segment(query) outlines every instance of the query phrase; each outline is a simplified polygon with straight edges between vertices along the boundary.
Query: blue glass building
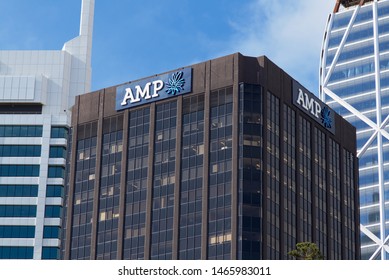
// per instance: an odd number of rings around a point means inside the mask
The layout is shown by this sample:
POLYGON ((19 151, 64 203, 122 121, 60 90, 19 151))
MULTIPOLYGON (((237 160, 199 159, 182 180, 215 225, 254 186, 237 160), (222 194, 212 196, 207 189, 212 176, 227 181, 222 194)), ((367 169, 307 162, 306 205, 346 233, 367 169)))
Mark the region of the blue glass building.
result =
POLYGON ((335 6, 333 13, 329 16, 323 42, 320 71, 321 99, 357 128, 357 140, 359 163, 359 169, 361 229, 361 250, 363 259, 389 259, 389 248, 387 244, 389 239, 389 107, 389 1, 385 0, 364 1, 338 0, 335 6))

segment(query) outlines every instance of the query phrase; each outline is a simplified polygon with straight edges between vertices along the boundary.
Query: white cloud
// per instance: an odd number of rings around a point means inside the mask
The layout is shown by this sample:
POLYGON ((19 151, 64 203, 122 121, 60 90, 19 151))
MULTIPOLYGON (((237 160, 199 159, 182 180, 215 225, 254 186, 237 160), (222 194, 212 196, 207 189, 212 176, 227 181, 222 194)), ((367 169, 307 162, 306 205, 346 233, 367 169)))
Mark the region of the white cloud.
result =
POLYGON ((300 0, 289 1, 281 0, 256 0, 249 5, 240 20, 230 23, 234 31, 227 52, 234 52, 238 51, 246 55, 254 56, 265 55, 292 76, 299 81, 310 90, 318 95, 318 79, 320 56, 322 41, 328 16, 331 12, 335 4, 335 0, 318 1, 300 0))

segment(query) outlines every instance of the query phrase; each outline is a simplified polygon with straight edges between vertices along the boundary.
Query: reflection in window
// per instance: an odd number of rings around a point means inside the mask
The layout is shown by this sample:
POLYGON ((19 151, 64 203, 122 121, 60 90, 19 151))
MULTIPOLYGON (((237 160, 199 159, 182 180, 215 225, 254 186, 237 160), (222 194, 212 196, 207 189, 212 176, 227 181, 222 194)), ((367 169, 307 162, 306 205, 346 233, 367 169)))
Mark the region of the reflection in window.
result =
POLYGON ((231 233, 227 233, 227 234, 218 235, 210 236, 209 238, 209 242, 211 245, 222 244, 226 242, 231 242, 231 233))

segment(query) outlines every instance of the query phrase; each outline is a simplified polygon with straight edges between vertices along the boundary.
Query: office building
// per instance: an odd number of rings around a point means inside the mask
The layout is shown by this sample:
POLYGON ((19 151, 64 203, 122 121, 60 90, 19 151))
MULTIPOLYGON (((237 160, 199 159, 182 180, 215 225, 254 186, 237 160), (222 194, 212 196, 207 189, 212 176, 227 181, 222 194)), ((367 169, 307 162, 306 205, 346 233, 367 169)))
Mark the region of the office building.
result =
POLYGON ((94 0, 82 0, 80 35, 65 43, 62 50, 48 51, 0 51, 0 245, 0 259, 59 259, 61 218, 62 212, 67 140, 68 130, 70 126, 70 108, 74 103, 75 96, 90 91, 91 77, 91 56, 94 0))
POLYGON ((62 249, 63 259, 289 259, 288 254, 300 241, 316 242, 326 259, 359 259, 358 163, 356 157, 355 129, 266 57, 247 57, 238 53, 202 63, 78 96, 72 111, 71 154, 69 161, 69 182, 66 194, 62 249))
POLYGON ((321 85, 321 99, 357 128, 357 146, 359 162, 361 250, 362 259, 380 259, 384 260, 389 258, 389 142, 389 13, 389 1, 384 0, 378 1, 347 1, 337 0, 333 13, 329 16, 323 42, 323 48, 321 56, 320 81, 321 85))

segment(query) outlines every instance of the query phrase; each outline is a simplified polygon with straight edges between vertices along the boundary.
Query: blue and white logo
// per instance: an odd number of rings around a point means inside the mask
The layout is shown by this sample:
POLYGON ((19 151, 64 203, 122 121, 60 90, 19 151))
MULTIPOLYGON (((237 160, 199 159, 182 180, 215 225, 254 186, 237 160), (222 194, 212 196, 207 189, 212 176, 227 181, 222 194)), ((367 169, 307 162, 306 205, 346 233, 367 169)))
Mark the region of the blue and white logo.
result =
POLYGON ((175 96, 191 92, 192 90, 192 68, 184 68, 182 70, 149 78, 143 79, 139 81, 130 83, 117 87, 116 92, 116 109, 117 111, 161 100, 175 96))
POLYGON ((331 109, 327 106, 319 99, 303 87, 297 82, 293 80, 293 104, 298 107, 306 113, 317 122, 321 124, 325 128, 335 134, 334 114, 331 109))
POLYGON ((331 115, 331 111, 329 110, 327 106, 323 108, 321 112, 321 119, 322 123, 325 128, 331 128, 332 126, 332 119, 330 115, 331 115))
POLYGON ((166 93, 170 94, 175 95, 183 90, 184 90, 185 80, 183 77, 183 72, 181 71, 179 72, 177 72, 172 75, 172 78, 169 78, 169 79, 166 85, 167 89, 166 88, 166 93))

